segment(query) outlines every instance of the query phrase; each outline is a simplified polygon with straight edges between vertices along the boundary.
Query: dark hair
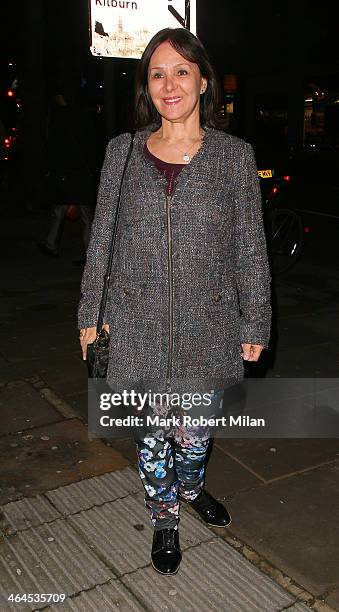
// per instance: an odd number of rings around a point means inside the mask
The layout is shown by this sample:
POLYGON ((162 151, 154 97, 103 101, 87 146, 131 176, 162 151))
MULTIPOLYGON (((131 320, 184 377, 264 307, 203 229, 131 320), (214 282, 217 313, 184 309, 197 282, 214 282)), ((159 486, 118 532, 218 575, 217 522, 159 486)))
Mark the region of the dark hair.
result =
POLYGON ((168 41, 178 53, 188 61, 197 64, 200 70, 202 77, 207 79, 207 89, 200 97, 200 121, 202 126, 222 129, 224 125, 224 119, 219 113, 219 88, 216 76, 205 49, 201 42, 188 30, 184 28, 165 28, 157 33, 150 41, 144 51, 138 66, 136 77, 135 122, 135 128, 143 128, 151 124, 155 124, 155 128, 160 127, 161 117, 154 105, 148 91, 148 70, 151 57, 154 51, 164 42, 168 41))

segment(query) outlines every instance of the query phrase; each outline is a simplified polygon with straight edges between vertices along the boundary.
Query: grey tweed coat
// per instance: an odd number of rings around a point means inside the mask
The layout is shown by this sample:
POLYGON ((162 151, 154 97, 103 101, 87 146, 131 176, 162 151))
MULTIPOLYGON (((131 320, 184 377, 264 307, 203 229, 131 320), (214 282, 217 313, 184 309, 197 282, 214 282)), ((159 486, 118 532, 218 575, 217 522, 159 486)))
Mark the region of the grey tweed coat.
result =
MULTIPOLYGON (((270 277, 263 224, 259 181, 252 147, 239 138, 208 128, 201 148, 192 160, 179 174, 172 197, 166 197, 166 180, 152 162, 144 156, 143 147, 152 129, 141 130, 136 133, 133 151, 125 178, 118 232, 105 318, 111 329, 110 356, 107 380, 117 391, 139 387, 155 390, 190 391, 225 387, 243 379, 242 342, 268 345, 271 319, 270 292, 270 277)), ((81 287, 81 296, 78 312, 78 327, 83 328, 96 325, 121 175, 130 140, 130 134, 122 134, 109 142, 102 171, 98 199, 81 287)))

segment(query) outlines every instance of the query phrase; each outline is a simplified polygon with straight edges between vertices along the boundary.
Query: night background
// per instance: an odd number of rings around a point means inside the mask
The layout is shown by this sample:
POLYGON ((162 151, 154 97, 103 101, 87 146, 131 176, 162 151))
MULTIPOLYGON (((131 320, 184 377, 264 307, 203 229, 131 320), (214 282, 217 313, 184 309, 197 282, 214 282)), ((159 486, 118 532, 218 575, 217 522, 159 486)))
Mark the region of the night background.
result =
MULTIPOLYGON (((1 6, 0 69, 0 193, 2 281, 0 291, 0 318, 2 333, 0 349, 0 554, 0 583, 12 591, 40 592, 41 588, 66 594, 85 609, 100 610, 104 590, 110 603, 119 601, 118 609, 167 610, 168 581, 152 595, 153 573, 144 586, 138 571, 147 573, 150 528, 136 501, 140 485, 134 486, 136 459, 135 446, 130 439, 89 440, 87 424, 87 369, 81 357, 76 317, 85 252, 86 206, 77 205, 87 192, 94 203, 105 147, 110 138, 133 128, 134 79, 137 61, 92 57, 89 48, 89 21, 87 0, 6 0, 1 6), (68 164, 78 181, 66 213, 54 237, 55 249, 45 247, 60 207, 60 164, 68 164), (66 115, 56 107, 66 99, 66 115), (136 599, 125 605, 122 595, 136 599), (94 598, 90 606, 82 597, 94 598)), ((339 538, 337 512, 339 505, 338 398, 333 411, 326 400, 338 396, 339 348, 339 100, 338 3, 309 1, 197 0, 197 33, 206 47, 217 72, 222 94, 220 111, 227 119, 227 131, 254 146, 260 179, 268 251, 272 276, 272 331, 269 349, 264 351, 258 363, 245 364, 245 378, 279 379, 287 392, 301 379, 323 383, 324 392, 311 407, 314 428, 296 438, 216 438, 207 469, 207 489, 220 500, 227 500, 235 518, 226 536, 207 531, 186 512, 183 532, 187 546, 213 554, 213 567, 198 560, 194 575, 172 590, 174 610, 188 609, 238 611, 339 610, 339 538), (327 416, 333 436, 322 437, 317 428, 327 416), (231 600, 245 591, 246 603, 231 600), (212 606, 220 594, 220 605, 212 606)), ((305 425, 305 412, 296 410, 289 422, 305 425)))
MULTIPOLYGON (((334 159, 328 160, 327 153, 337 151, 339 136, 339 104, 337 36, 338 10, 334 3, 262 1, 258 7, 252 2, 214 2, 212 11, 206 2, 197 2, 197 32, 208 50, 218 74, 223 94, 223 112, 227 114, 229 131, 248 140, 256 147, 259 162, 267 165, 269 156, 287 159, 290 152, 303 154, 299 172, 307 153, 322 153, 320 163, 337 166, 334 159)), ((89 49, 89 21, 87 0, 48 2, 37 0, 33 3, 5 4, 3 10, 3 31, 1 42, 1 117, 7 129, 19 127, 18 141, 24 159, 26 196, 34 200, 36 175, 43 162, 49 104, 54 93, 68 92, 74 94, 80 89, 89 106, 96 112, 96 122, 103 144, 111 137, 132 127, 135 60, 101 59, 91 56, 89 49), (15 78, 17 82, 12 99, 7 96, 15 78), (19 100, 20 110, 15 106, 19 100)))

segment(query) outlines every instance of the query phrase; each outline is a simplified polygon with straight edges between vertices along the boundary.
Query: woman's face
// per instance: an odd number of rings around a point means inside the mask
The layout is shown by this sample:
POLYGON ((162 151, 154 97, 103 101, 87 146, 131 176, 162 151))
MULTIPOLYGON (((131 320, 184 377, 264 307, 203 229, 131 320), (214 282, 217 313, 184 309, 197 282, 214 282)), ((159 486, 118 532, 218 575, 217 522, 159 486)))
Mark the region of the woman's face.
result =
POLYGON ((201 92, 205 90, 207 85, 207 80, 201 76, 200 70, 197 64, 188 61, 176 51, 167 40, 157 48, 152 55, 150 60, 148 72, 148 89, 153 103, 159 113, 164 119, 174 122, 182 122, 195 112, 199 115, 199 105, 201 92))

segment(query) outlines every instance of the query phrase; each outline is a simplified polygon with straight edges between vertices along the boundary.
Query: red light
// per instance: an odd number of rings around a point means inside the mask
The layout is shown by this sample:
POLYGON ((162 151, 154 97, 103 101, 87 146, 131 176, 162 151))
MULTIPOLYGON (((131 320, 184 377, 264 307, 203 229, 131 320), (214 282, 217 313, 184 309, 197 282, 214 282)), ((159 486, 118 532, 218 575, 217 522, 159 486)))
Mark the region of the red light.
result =
POLYGON ((304 227, 304 232, 307 233, 311 232, 310 231, 310 228, 307 226, 304 227))
POLYGON ((285 175, 284 177, 283 175, 283 180, 289 182, 291 180, 291 176, 289 175, 285 175))
POLYGON ((274 188, 273 186, 272 193, 274 194, 278 193, 279 189, 276 185, 274 188))
POLYGON ((6 93, 7 97, 14 97, 14 93, 13 90, 9 89, 6 93))
POLYGON ((6 144, 10 144, 10 139, 9 138, 5 138, 4 143, 6 144))

